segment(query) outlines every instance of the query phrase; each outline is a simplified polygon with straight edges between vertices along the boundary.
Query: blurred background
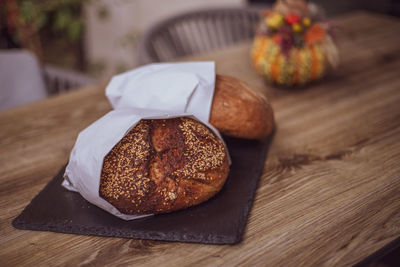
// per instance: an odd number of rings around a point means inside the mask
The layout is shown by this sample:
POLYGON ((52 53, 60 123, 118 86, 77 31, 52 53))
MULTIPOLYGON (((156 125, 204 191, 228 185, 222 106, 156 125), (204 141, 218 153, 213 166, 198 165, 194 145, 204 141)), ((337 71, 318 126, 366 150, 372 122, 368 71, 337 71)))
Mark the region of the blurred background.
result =
MULTIPOLYGON (((261 11, 272 6, 276 0, 91 0, 0 0, 0 81, 2 85, 0 92, 0 111, 48 97, 62 92, 107 80, 114 75, 150 62, 175 61, 180 57, 202 53, 225 47, 246 40, 250 41, 254 36, 261 11)), ((400 16, 400 0, 338 0, 334 1, 322 0, 307 3, 315 6, 317 11, 327 18, 358 10, 366 10, 392 16, 400 16)))
MULTIPOLYGON (((117 74, 144 64, 142 52, 149 48, 144 40, 153 33, 161 36, 165 33, 160 30, 180 14, 190 14, 193 18, 198 10, 209 10, 202 15, 212 17, 212 9, 225 8, 223 15, 227 18, 231 15, 230 27, 234 27, 234 20, 248 18, 249 31, 243 33, 236 41, 252 38, 260 11, 271 6, 276 0, 107 0, 0 0, 0 90, 0 111, 47 97, 51 95, 96 82, 104 81, 117 74)), ((390 16, 400 17, 400 0, 313 0, 314 5, 321 9, 328 18, 359 10, 364 10, 390 16)), ((192 48, 187 51, 179 51, 180 46, 176 44, 169 53, 168 59, 173 60, 185 55, 217 47, 209 44, 209 40, 202 39, 195 27, 188 30, 190 34, 186 34, 186 45, 193 41, 198 47, 203 42, 204 48, 192 48), (177 53, 171 53, 175 49, 177 53)), ((398 248, 385 258, 390 263, 398 263, 398 248)), ((226 29, 223 24, 211 24, 221 28, 222 34, 226 29)), ((154 55, 152 61, 163 61, 154 55)), ((185 28, 175 29, 184 32, 185 28)), ((188 19, 181 16, 180 19, 188 19)), ((375 266, 387 266, 379 264, 375 266)))
MULTIPOLYGON (((32 51, 42 64, 47 64, 82 73, 91 77, 104 80, 117 73, 122 72, 140 65, 138 58, 138 43, 145 32, 158 22, 180 13, 206 8, 229 7, 242 7, 253 6, 261 8, 269 5, 274 1, 262 0, 166 0, 62 0, 58 1, 46 0, 2 0, 0 14, 0 49, 24 48, 32 51)), ((391 0, 369 1, 355 0, 339 0, 333 1, 321 0, 313 2, 324 8, 328 17, 360 9, 384 13, 389 15, 400 16, 400 6, 399 1, 391 0)))

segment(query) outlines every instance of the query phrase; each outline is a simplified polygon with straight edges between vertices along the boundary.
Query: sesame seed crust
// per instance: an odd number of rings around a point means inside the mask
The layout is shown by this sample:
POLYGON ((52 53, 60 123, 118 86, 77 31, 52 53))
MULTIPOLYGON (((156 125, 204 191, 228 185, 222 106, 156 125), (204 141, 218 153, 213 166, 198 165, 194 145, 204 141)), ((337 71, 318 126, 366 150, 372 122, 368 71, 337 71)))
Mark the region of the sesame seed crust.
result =
POLYGON ((229 171, 227 152, 221 140, 208 128, 203 124, 190 118, 183 117, 179 118, 156 120, 142 120, 121 140, 113 148, 104 159, 99 191, 101 197, 113 205, 122 213, 130 214, 165 213, 195 205, 207 200, 218 192, 225 182, 229 171))

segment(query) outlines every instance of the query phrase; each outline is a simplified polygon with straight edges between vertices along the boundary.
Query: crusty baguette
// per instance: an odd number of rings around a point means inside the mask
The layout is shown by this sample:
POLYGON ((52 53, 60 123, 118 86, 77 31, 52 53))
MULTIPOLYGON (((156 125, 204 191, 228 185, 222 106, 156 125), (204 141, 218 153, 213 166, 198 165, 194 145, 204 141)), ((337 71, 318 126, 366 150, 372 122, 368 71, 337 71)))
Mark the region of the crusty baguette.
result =
POLYGON ((202 123, 189 118, 173 118, 175 119, 152 120, 142 120, 122 139, 117 143, 104 159, 100 182, 99 195, 124 214, 144 214, 165 213, 193 206, 207 200, 216 194, 222 187, 228 175, 229 167, 227 152, 221 140, 208 128, 202 123))
POLYGON ((242 81, 233 77, 222 75, 217 75, 214 95, 210 118, 210 123, 215 127, 223 134, 235 137, 249 139, 264 139, 272 132, 275 126, 273 111, 266 98, 250 89, 248 85, 242 81))

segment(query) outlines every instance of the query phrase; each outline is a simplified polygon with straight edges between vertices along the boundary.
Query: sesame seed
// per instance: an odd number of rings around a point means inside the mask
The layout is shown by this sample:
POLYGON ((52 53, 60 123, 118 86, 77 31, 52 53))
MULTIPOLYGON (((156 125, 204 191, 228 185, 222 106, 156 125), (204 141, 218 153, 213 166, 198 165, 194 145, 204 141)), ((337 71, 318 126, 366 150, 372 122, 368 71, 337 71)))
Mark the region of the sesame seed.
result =
MULTIPOLYGON (((227 153, 222 142, 208 127, 190 118, 176 118, 165 120, 142 120, 123 138, 114 146, 104 159, 99 190, 100 195, 123 213, 132 214, 163 212, 173 207, 176 200, 183 197, 193 197, 193 200, 198 200, 198 196, 180 189, 180 181, 187 180, 194 186, 199 181, 210 182, 218 176, 208 174, 210 170, 217 170, 227 162, 227 153), (152 138, 156 130, 162 128, 158 141, 162 146, 156 146, 152 138)), ((194 201, 185 199, 186 205, 193 205, 194 201)))

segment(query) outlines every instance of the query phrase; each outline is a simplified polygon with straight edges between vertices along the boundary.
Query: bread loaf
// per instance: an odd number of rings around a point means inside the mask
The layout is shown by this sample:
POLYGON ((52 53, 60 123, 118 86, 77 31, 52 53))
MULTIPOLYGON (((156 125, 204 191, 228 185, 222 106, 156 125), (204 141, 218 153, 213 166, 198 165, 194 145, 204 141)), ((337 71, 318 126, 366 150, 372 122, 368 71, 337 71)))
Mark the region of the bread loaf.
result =
POLYGON ((217 75, 215 89, 211 111, 210 119, 210 123, 215 127, 223 134, 235 137, 249 139, 265 139, 273 130, 275 125, 273 111, 266 98, 250 89, 248 85, 237 79, 229 76, 217 75))
POLYGON ((222 142, 211 130, 201 123, 189 118, 183 117, 179 118, 156 120, 142 120, 122 139, 114 146, 104 159, 99 190, 100 196, 111 204, 124 214, 149 214, 169 212, 195 205, 207 200, 216 194, 222 187, 228 175, 229 167, 227 152, 222 142))

